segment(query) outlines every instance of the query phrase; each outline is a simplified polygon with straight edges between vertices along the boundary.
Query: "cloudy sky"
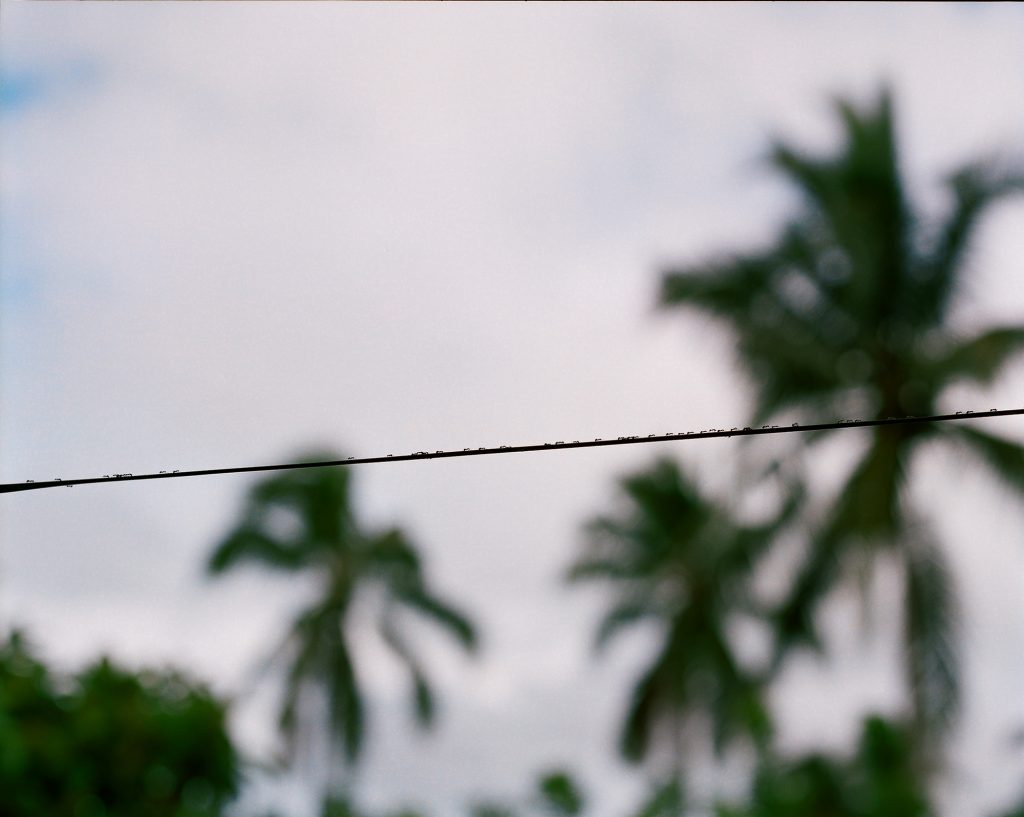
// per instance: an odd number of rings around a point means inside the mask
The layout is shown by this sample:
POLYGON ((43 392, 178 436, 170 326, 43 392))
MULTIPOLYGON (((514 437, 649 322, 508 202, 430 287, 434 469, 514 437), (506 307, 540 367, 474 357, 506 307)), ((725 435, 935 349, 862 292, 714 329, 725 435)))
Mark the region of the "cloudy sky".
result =
MULTIPOLYGON (((697 319, 653 312, 658 269, 766 239, 795 202, 761 162, 770 138, 780 135, 822 150, 835 143, 828 99, 837 92, 868 101, 886 79, 895 88, 905 167, 919 200, 933 213, 945 205, 935 181, 961 160, 1024 145, 1024 10, 1019 6, 911 5, 143 4, 5 2, 0 9, 0 401, 2 481, 259 464, 319 442, 359 455, 680 431, 742 424, 748 401, 725 338, 697 319)), ((423 636, 446 705, 440 730, 428 741, 408 736, 402 676, 374 642, 363 644, 376 721, 363 781, 367 800, 385 806, 413 800, 449 814, 473 792, 516 793, 544 765, 569 764, 599 797, 595 817, 610 817, 634 802, 642 783, 611 756, 611 740, 644 637, 593 663, 587 646, 599 596, 561 589, 558 578, 580 543, 580 522, 608 505, 615 477, 665 452, 677 455, 724 497, 735 483, 737 446, 728 440, 697 443, 359 467, 358 501, 368 523, 402 522, 421 544, 437 586, 475 612, 486 637, 481 660, 468 661, 423 636)), ((7 494, 0 517, 0 615, 29 628, 52 661, 71 668, 105 650, 132 664, 182 664, 233 696, 308 589, 250 572, 211 583, 202 578, 203 556, 230 524, 251 478, 227 476, 7 494)), ((952 457, 935 458, 919 478, 919 495, 943 532, 964 587, 968 666, 966 724, 945 802, 951 815, 1000 805, 1015 792, 1024 760, 1006 741, 1024 718, 1024 619, 1018 606, 1024 571, 1020 508, 952 457)), ((894 645, 849 635, 832 668, 796 664, 776 696, 786 746, 842 746, 862 709, 897 707, 894 645)), ((998 209, 982 232, 960 325, 1021 318, 1024 313, 1024 204, 998 209)), ((253 694, 236 705, 235 731, 254 754, 271 746, 267 694, 253 694)), ((1024 382, 1019 366, 990 396, 962 392, 957 408, 1017 407, 1024 382)), ((295 780, 251 794, 251 802, 308 805, 295 780)), ((839 603, 831 612, 841 635, 851 611, 839 603)), ((1019 422, 999 420, 998 431, 1024 438, 1019 422)), ((821 471, 841 475, 842 450, 821 471)))

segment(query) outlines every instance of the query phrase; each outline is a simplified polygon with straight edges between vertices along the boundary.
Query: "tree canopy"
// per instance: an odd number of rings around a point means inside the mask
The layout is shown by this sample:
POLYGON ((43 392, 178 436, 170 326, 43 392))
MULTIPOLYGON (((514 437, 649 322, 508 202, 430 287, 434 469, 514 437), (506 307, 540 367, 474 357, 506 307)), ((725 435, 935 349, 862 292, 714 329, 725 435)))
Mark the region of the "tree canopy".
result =
POLYGON ((240 778, 239 758, 226 729, 226 705, 201 685, 175 670, 133 672, 103 658, 72 676, 50 670, 36 655, 23 634, 15 631, 0 646, 0 817, 52 817, 56 815, 83 815, 87 817, 214 817, 236 793, 240 778))

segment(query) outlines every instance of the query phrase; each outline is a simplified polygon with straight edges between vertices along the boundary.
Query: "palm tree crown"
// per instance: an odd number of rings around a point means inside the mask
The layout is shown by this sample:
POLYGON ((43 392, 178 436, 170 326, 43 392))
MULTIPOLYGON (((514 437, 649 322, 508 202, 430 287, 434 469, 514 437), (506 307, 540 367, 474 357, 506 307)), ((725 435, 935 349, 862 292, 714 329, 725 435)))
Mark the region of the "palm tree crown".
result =
POLYGON ((664 633, 655 659, 636 682, 621 734, 620 749, 627 760, 643 760, 655 740, 663 740, 675 748, 675 773, 680 775, 683 759, 679 733, 684 721, 702 712, 708 713, 716 752, 744 734, 760 745, 769 737, 770 725, 762 697, 762 680, 740 666, 725 630, 739 612, 756 613, 749 583, 755 564, 776 532, 791 516, 796 502, 791 502, 775 519, 760 525, 742 525, 731 518, 727 511, 701 496, 693 484, 672 461, 661 460, 649 470, 624 479, 620 484, 626 501, 620 514, 595 518, 588 524, 586 550, 570 568, 569 580, 602 580, 612 585, 614 597, 598 628, 596 642, 599 648, 625 628, 642 623, 658 625, 664 633))
MULTIPOLYGON (((415 549, 401 529, 367 530, 358 523, 351 505, 351 474, 345 467, 298 469, 262 480, 251 489, 240 521, 215 548, 207 567, 215 575, 248 561, 279 571, 314 573, 320 580, 319 596, 292 623, 289 634, 276 656, 287 662, 285 695, 280 714, 280 726, 292 749, 298 732, 311 733, 315 724, 301 719, 305 691, 318 688, 327 695, 330 735, 350 765, 357 761, 364 737, 364 704, 351 641, 353 611, 358 605, 373 604, 380 636, 409 671, 416 720, 425 727, 433 721, 435 700, 420 660, 400 628, 402 611, 425 616, 469 651, 477 644, 475 629, 464 614, 430 591, 415 549)), ((315 451, 300 461, 311 462, 342 459, 335 451, 315 451)))
MULTIPOLYGON (((756 388, 755 421, 762 422, 788 411, 804 419, 863 416, 880 418, 934 414, 945 392, 956 383, 990 384, 1024 342, 1024 325, 998 326, 962 337, 948 325, 963 288, 968 252, 981 217, 998 199, 1024 188, 1024 175, 1000 174, 993 163, 973 162, 949 176, 952 208, 934 225, 912 207, 900 175, 890 95, 883 91, 875 105, 862 110, 844 100, 837 103, 846 141, 837 155, 817 159, 780 142, 771 153, 772 164, 800 191, 803 207, 766 250, 665 273, 659 300, 665 307, 695 307, 724 321, 736 336, 739 361, 756 388)), ((811 616, 820 600, 844 574, 852 544, 894 554, 903 568, 908 681, 920 725, 949 723, 958 702, 955 591, 944 556, 923 521, 908 505, 902 488, 913 457, 926 441, 940 440, 962 444, 1015 490, 1024 490, 1024 447, 962 423, 878 427, 814 538, 814 545, 778 618, 780 653, 793 643, 818 643, 811 616)), ((812 445, 821 435, 804 438, 812 445)))

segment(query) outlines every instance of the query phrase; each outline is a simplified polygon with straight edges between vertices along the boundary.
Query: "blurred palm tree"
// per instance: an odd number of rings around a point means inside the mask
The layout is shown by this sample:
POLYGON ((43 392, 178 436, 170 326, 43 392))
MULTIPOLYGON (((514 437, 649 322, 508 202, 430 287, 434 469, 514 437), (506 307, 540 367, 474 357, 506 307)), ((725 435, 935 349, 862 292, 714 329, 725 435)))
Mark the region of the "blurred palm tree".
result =
POLYGON ((645 759, 656 741, 672 750, 669 787, 678 794, 687 758, 683 732, 686 724, 706 716, 716 753, 720 754, 732 741, 744 736, 761 748, 770 737, 771 725, 763 697, 764 678, 742 666, 726 632, 740 614, 759 615, 750 584, 754 569, 775 535, 792 516, 798 503, 796 492, 773 520, 748 526, 735 520, 726 509, 701 496, 694 485, 672 461, 661 460, 648 470, 621 480, 625 503, 618 514, 597 517, 588 524, 585 550, 569 570, 569 581, 601 581, 611 585, 614 596, 597 629, 596 647, 601 648, 628 627, 644 624, 657 626, 662 633, 655 657, 636 682, 620 736, 620 752, 633 763, 645 759))
MULTIPOLYGON (((351 504, 351 472, 345 467, 295 469, 254 484, 239 522, 215 548, 207 567, 215 576, 249 561, 277 571, 314 575, 319 583, 318 596, 295 619, 286 638, 271 660, 286 662, 286 685, 278 722, 292 757, 299 734, 309 737, 317 734, 323 719, 312 716, 310 692, 319 691, 326 699, 328 734, 334 755, 330 760, 329 796, 340 796, 346 787, 343 775, 356 764, 364 741, 364 696, 353 651, 352 635, 357 611, 375 616, 379 635, 408 671, 415 718, 419 726, 429 726, 435 718, 435 698, 421 662, 403 630, 403 615, 409 612, 432 622, 469 652, 478 645, 475 629, 465 614, 430 590, 415 548, 401 529, 368 530, 358 522, 351 504)), ((311 462, 343 459, 336 451, 314 451, 300 461, 311 462)))
MULTIPOLYGON (((884 90, 875 104, 862 110, 843 100, 837 103, 846 142, 835 156, 819 159, 779 142, 770 156, 774 165, 799 191, 804 205, 767 250, 666 272, 659 297, 663 307, 693 307, 727 323, 737 340, 738 359, 757 389, 754 423, 767 422, 786 412, 794 419, 922 416, 937 413, 946 391, 958 384, 989 385, 1024 344, 1024 325, 997 326, 963 335, 952 330, 949 320, 963 296, 970 246, 983 215, 1001 198, 1024 189, 1024 176, 1000 173, 994 162, 966 164, 947 180, 953 206, 933 228, 908 199, 898 163, 890 95, 884 90)), ((820 602, 856 566, 852 556, 859 556, 863 574, 886 553, 902 568, 906 679, 918 728, 923 732, 950 725, 959 701, 956 592, 946 558, 923 520, 908 504, 904 481, 916 454, 934 441, 961 445, 1015 491, 1024 491, 1024 446, 960 422, 880 427, 871 431, 867 445, 814 536, 812 546, 778 615, 778 657, 797 644, 820 646, 813 619, 820 602)), ((803 444, 813 445, 822 435, 801 435, 803 444)))

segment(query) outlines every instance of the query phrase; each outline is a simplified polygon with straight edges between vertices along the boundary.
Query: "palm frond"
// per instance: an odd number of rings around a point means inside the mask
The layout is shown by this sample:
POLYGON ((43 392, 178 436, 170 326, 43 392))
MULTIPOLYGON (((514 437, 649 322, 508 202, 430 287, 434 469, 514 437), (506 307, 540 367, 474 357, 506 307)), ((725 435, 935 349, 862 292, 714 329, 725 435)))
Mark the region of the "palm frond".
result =
POLYGON ((827 214, 836 206, 837 184, 831 163, 818 160, 781 141, 776 141, 769 154, 769 160, 772 166, 786 176, 800 191, 813 208, 827 214))
POLYGON ((819 412, 836 400, 836 394, 847 388, 836 360, 847 346, 835 339, 823 339, 820 327, 829 326, 828 318, 813 319, 810 323, 793 319, 782 312, 780 317, 768 323, 756 320, 749 323, 742 333, 737 345, 740 365, 748 371, 757 388, 757 399, 752 422, 760 423, 791 407, 805 408, 819 406, 819 412))
POLYGON ((850 796, 862 802, 870 797, 874 804, 873 813, 906 817, 927 817, 936 813, 928 802, 920 765, 917 761, 920 756, 915 750, 912 732, 901 723, 888 721, 876 716, 866 718, 854 763, 861 774, 848 774, 855 782, 850 796))
POLYGON ((694 486, 673 461, 659 460, 650 468, 620 480, 619 487, 626 500, 622 511, 616 516, 600 516, 590 521, 585 528, 587 534, 586 551, 569 569, 568 580, 597 579, 647 581, 660 570, 676 551, 706 523, 712 512, 710 506, 699 497, 694 486))
MULTIPOLYGON (((348 475, 343 468, 326 468, 289 471, 262 479, 252 486, 248 494, 240 523, 217 545, 208 560, 207 568, 210 573, 216 575, 245 562, 261 564, 276 570, 290 571, 308 567, 313 559, 313 553, 325 547, 334 547, 345 535, 351 535, 353 527, 348 499, 348 475), (286 539, 274 532, 273 513, 285 511, 295 514, 301 527, 292 539, 286 539)), ((322 449, 298 455, 295 462, 313 462, 341 459, 341 455, 332 450, 322 449)))
POLYGON ((710 703, 710 711, 712 719, 712 738, 713 748, 717 756, 722 757, 727 745, 738 735, 745 735, 758 750, 764 750, 773 732, 772 720, 761 688, 750 679, 741 676, 734 683, 722 685, 710 703))
POLYGON ((903 475, 902 459, 905 455, 899 437, 876 433, 870 446, 837 497, 823 526, 811 539, 810 547, 785 600, 773 616, 776 640, 774 662, 776 669, 787 650, 800 645, 820 649, 821 644, 814 621, 819 605, 844 576, 843 565, 847 555, 855 545, 894 543, 904 523, 900 497, 903 475))
POLYGON ((447 634, 451 636, 468 652, 474 652, 478 646, 478 635, 474 626, 466 614, 447 602, 431 594, 423 587, 398 589, 394 596, 394 600, 439 625, 447 634))
POLYGON ((380 625, 381 636, 394 653, 399 657, 409 673, 412 690, 413 710, 416 722, 427 728, 433 724, 436 707, 433 694, 419 660, 398 630, 396 619, 392 612, 388 611, 383 615, 380 625))
POLYGON ((583 556, 570 565, 565 574, 565 580, 569 583, 597 579, 608 580, 623 579, 632 576, 635 572, 625 565, 619 559, 590 556, 583 556))
POLYGON ((321 610, 314 608, 301 613, 295 621, 281 651, 282 658, 289 652, 293 653, 286 674, 284 694, 278 717, 279 727, 285 738, 288 755, 293 754, 300 725, 300 707, 304 689, 317 682, 317 670, 322 665, 324 647, 320 623, 323 615, 321 610))
POLYGON ((626 543, 632 541, 634 534, 633 527, 618 520, 599 517, 587 523, 585 527, 586 538, 585 551, 566 568, 564 575, 566 582, 570 583, 593 579, 625 579, 637 576, 636 559, 626 543))
POLYGON ((959 619, 959 608, 953 575, 940 548, 919 531, 911 545, 904 549, 905 587, 905 641, 908 651, 908 686, 913 697, 916 720, 924 735, 941 733, 951 726, 959 709, 960 693, 960 671, 956 623, 959 619))
POLYGON ((934 363, 935 376, 946 383, 958 380, 966 380, 983 385, 990 385, 1014 355, 1024 351, 1024 326, 1005 326, 986 330, 959 343, 934 363))
POLYGON ((719 264, 670 272, 664 279, 662 299, 665 306, 689 305, 700 308, 726 321, 736 338, 737 362, 751 377, 758 393, 754 421, 759 423, 792 405, 807 408, 809 402, 824 410, 835 400, 835 394, 848 386, 838 361, 856 340, 857 322, 850 317, 836 285, 820 272, 828 264, 829 250, 812 247, 794 224, 777 246, 758 256, 748 256, 719 264))
POLYGON ((805 195, 808 207, 806 219, 818 221, 852 265, 851 273, 844 287, 844 299, 851 313, 876 326, 886 325, 901 317, 901 309, 910 298, 911 281, 907 237, 911 221, 900 178, 894 133, 891 101, 888 91, 883 91, 874 107, 860 110, 842 99, 836 104, 844 124, 846 141, 843 151, 834 158, 815 159, 782 143, 777 143, 771 156, 774 166, 788 176, 805 195))
POLYGON ((939 323, 948 312, 950 302, 957 291, 966 256, 970 249, 971 242, 984 215, 995 203, 1010 195, 1024 192, 1024 173, 1005 169, 990 161, 971 162, 959 169, 946 180, 954 201, 952 209, 942 225, 930 254, 924 259, 919 297, 919 305, 933 324, 939 323))
POLYGON ((233 531, 215 547, 207 562, 207 571, 212 575, 217 575, 246 562, 264 565, 278 570, 293 571, 306 567, 308 562, 308 552, 292 543, 284 543, 262 531, 248 525, 244 525, 233 531))
POLYGON ((735 257, 714 262, 670 269, 664 273, 658 300, 659 305, 665 307, 693 306, 733 323, 738 323, 738 315, 748 313, 755 294, 769 282, 776 266, 773 258, 759 255, 735 257))
POLYGON ((360 688, 345 635, 340 622, 336 622, 337 632, 331 640, 330 649, 326 656, 323 671, 326 677, 321 679, 325 684, 328 694, 328 701, 332 731, 341 740, 348 763, 353 764, 357 761, 363 744, 364 732, 364 713, 360 688))
POLYGON ((390 528, 380 533, 365 538, 364 557, 370 572, 393 588, 404 587, 415 587, 421 585, 423 580, 422 563, 420 557, 404 532, 398 528, 390 528))
MULTIPOLYGON (((346 546, 358 538, 350 500, 351 473, 348 469, 335 467, 292 470, 271 476, 255 484, 249 494, 249 515, 259 524, 276 509, 286 509, 296 514, 302 523, 307 544, 310 548, 333 549, 346 546)), ((296 462, 334 461, 344 459, 340 453, 329 449, 308 451, 298 456, 296 462)))
POLYGON ((766 744, 772 729, 771 720, 763 698, 761 681, 747 674, 736 662, 722 632, 708 626, 705 630, 711 661, 715 667, 713 688, 708 695, 707 708, 711 718, 713 748, 717 756, 721 756, 729 742, 739 734, 745 734, 757 748, 761 748, 766 744))
POLYGON ((360 690, 342 624, 342 615, 331 600, 303 612, 293 624, 290 637, 295 653, 287 672, 284 697, 279 715, 279 725, 288 742, 289 750, 294 750, 296 736, 306 729, 300 709, 305 692, 319 685, 327 694, 328 721, 332 736, 341 744, 348 762, 355 763, 360 752, 363 738, 363 709, 360 690))
POLYGON ((822 644, 816 625, 816 613, 821 603, 842 577, 842 563, 850 544, 849 539, 835 536, 814 539, 784 600, 770 616, 775 644, 772 662, 772 671, 777 671, 786 655, 794 648, 805 646, 820 652, 822 644))
POLYGON ((629 705, 620 734, 619 747, 621 755, 629 762, 638 763, 646 756, 651 740, 651 728, 654 722, 659 700, 658 688, 660 684, 661 667, 656 661, 636 683, 633 688, 629 705))
POLYGON ((951 433, 957 438, 1006 486, 1016 492, 1024 492, 1024 444, 1002 438, 965 425, 958 425, 951 433))
POLYGON ((905 459, 908 454, 906 443, 899 431, 888 433, 891 429, 882 429, 872 433, 872 441, 867 451, 844 485, 832 509, 823 534, 825 538, 853 537, 868 542, 890 542, 900 532, 903 522, 901 506, 901 491, 905 477, 905 459))
POLYGON ((594 640, 594 651, 601 651, 607 646, 608 642, 624 629, 652 619, 656 619, 658 614, 648 599, 640 599, 622 601, 607 612, 602 618, 598 626, 594 640))
POLYGON ((806 498, 806 490, 802 483, 793 481, 786 486, 783 501, 774 517, 759 525, 745 526, 736 530, 732 545, 723 560, 723 573, 738 574, 750 571, 757 565, 760 558, 768 552, 781 533, 793 523, 803 506, 806 498))

